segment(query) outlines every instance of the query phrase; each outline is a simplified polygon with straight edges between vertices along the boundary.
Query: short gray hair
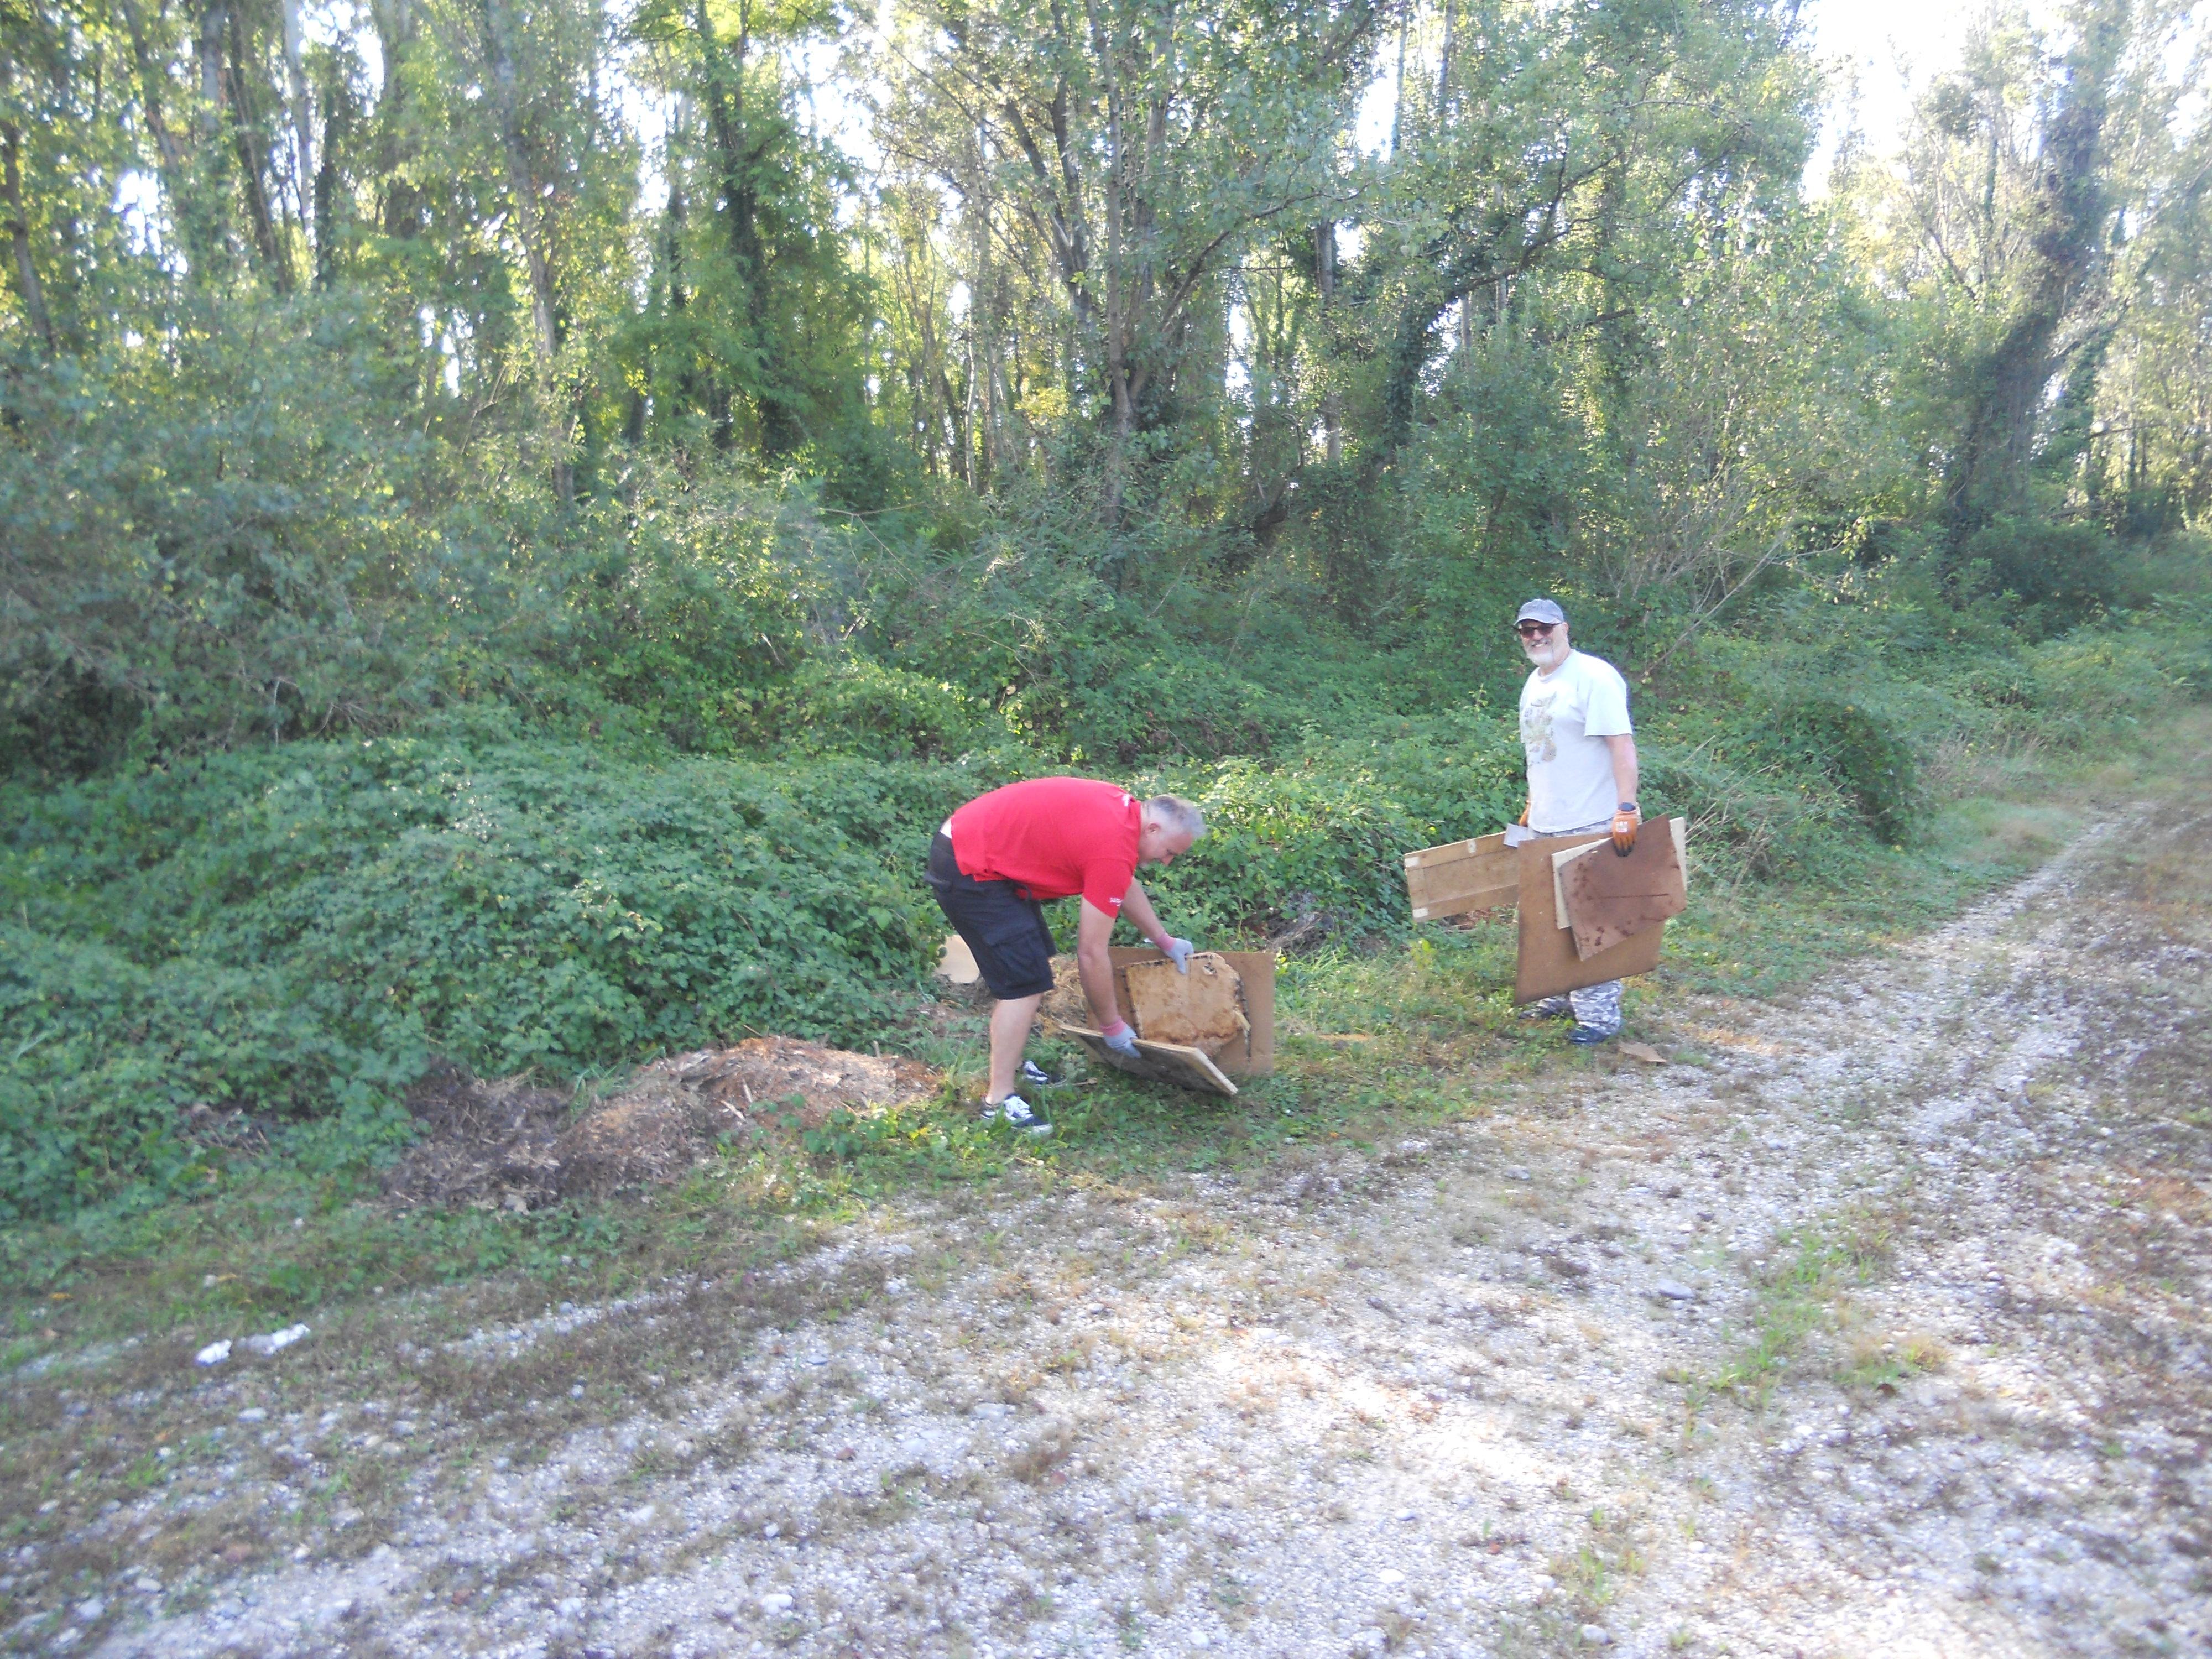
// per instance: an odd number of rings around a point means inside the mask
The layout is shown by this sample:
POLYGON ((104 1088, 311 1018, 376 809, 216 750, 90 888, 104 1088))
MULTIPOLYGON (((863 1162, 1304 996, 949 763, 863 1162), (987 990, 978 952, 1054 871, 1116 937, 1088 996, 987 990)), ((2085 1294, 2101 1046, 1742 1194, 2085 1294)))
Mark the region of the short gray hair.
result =
POLYGON ((1167 793, 1152 798, 1144 802, 1143 811, 1170 833, 1176 836, 1187 836, 1194 842, 1206 835, 1206 828, 1202 813, 1195 805, 1185 798, 1167 793))

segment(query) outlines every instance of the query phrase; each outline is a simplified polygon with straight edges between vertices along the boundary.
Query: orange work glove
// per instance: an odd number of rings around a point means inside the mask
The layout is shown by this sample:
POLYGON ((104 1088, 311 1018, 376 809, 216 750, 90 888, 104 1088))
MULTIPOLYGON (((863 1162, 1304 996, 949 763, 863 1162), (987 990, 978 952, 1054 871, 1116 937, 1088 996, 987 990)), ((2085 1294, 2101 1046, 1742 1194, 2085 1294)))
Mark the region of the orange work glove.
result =
POLYGON ((1620 804, 1611 822, 1610 833, 1613 849, 1619 856, 1626 857, 1634 848, 1641 820, 1640 811, 1635 802, 1620 804))
POLYGON ((1532 803, 1524 801, 1524 809, 1515 823, 1524 828, 1528 826, 1529 817, 1532 808, 1532 803))

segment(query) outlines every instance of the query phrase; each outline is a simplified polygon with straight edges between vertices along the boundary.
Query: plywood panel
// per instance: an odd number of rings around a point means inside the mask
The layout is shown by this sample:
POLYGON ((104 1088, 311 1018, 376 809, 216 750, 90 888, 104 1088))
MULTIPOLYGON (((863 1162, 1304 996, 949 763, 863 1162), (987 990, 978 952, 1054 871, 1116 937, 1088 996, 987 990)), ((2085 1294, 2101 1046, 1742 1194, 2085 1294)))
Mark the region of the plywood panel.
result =
POLYGON ((1682 820, 1674 817, 1645 826, 1629 856, 1620 857, 1607 850, 1580 857, 1570 853, 1568 863, 1555 864, 1577 954, 1587 958, 1682 913, 1686 907, 1686 884, 1681 857, 1682 820))
POLYGON ((1520 860, 1518 941, 1515 1000, 1522 1003, 1594 984, 1652 971, 1660 959, 1664 931, 1663 922, 1587 957, 1577 955, 1571 931, 1558 925, 1553 854, 1608 839, 1602 835, 1542 839, 1517 848, 1520 860))
POLYGON ((1414 921, 1437 920, 1476 910, 1512 905, 1517 901, 1519 864, 1500 833, 1405 854, 1402 861, 1414 921))
MULTIPOLYGON (((1231 1079, 1271 1074, 1274 1056, 1275 987, 1279 954, 1272 951, 1228 951, 1218 953, 1239 975, 1249 1030, 1243 1043, 1231 1043, 1212 1056, 1218 1068, 1231 1079)), ((1133 964, 1164 962, 1168 958, 1152 947, 1109 947, 1109 961, 1115 973, 1116 995, 1122 1018, 1127 1018, 1132 1005, 1126 970, 1133 964)))
POLYGON ((1238 1093, 1235 1084, 1201 1048, 1137 1039, 1135 1056, 1122 1055, 1107 1047, 1101 1032, 1085 1027, 1066 1026, 1063 1033, 1079 1042, 1095 1059, 1133 1074, 1185 1089, 1232 1097, 1238 1093))
POLYGON ((1131 964, 1121 970, 1121 978, 1130 992, 1130 1019, 1140 1036, 1154 1041, 1201 1048, 1211 1055, 1232 1044, 1243 1048, 1250 1024, 1243 1011, 1240 975, 1218 952, 1194 954, 1184 972, 1168 961, 1131 964))

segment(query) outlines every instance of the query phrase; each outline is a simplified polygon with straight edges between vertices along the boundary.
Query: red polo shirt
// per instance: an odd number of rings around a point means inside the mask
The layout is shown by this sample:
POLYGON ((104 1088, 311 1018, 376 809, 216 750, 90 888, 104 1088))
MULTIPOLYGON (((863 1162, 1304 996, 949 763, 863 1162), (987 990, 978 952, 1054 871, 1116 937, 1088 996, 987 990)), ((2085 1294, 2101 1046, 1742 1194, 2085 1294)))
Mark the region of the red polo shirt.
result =
POLYGON ((1060 775, 1009 785, 971 800, 954 812, 948 823, 956 863, 961 872, 978 880, 1006 879, 1012 882, 1029 896, 1045 901, 1079 894, 1109 916, 1117 916, 1137 866, 1142 807, 1136 799, 1115 785, 1060 775))

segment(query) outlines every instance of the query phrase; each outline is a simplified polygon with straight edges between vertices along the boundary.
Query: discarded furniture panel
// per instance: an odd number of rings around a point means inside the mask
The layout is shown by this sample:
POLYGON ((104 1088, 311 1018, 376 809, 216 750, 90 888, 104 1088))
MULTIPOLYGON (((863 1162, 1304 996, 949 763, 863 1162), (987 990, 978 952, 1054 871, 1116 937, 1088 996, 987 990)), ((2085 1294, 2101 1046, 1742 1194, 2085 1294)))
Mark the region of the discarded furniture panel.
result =
POLYGON ((1610 840, 1601 833, 1585 836, 1551 838, 1527 844, 1517 850, 1520 864, 1517 958, 1514 1000, 1520 1003, 1652 970, 1661 958, 1664 922, 1647 927, 1585 957, 1577 953, 1571 928, 1559 921, 1554 858, 1559 853, 1610 840))
MULTIPOLYGON (((1216 953, 1237 975, 1248 1029, 1241 1040, 1229 1042, 1211 1054, 1217 1068, 1231 1079, 1267 1075, 1273 1072, 1274 1054, 1275 991, 1278 957, 1274 951, 1226 951, 1216 953)), ((1161 952, 1149 947, 1110 947, 1109 956, 1115 980, 1116 997, 1126 1018, 1134 1005, 1127 970, 1133 967, 1169 961, 1161 952)))
POLYGON ((1686 825, 1679 816, 1645 826, 1630 855, 1622 857, 1593 848, 1577 848, 1555 857, 1555 900, 1565 905, 1561 924, 1571 930, 1577 954, 1587 958, 1682 913, 1686 908, 1686 825))
POLYGON ((1137 1039, 1134 1056, 1122 1055, 1108 1048, 1101 1033, 1093 1029, 1070 1025, 1062 1027, 1063 1033, 1080 1043, 1095 1060, 1148 1079, 1190 1090, 1234 1097, 1237 1092, 1237 1085, 1200 1048, 1137 1039))
POLYGON ((1118 975, 1129 994, 1127 1017, 1139 1036, 1158 1042, 1200 1048, 1211 1055, 1229 1046, 1246 1048, 1250 1021, 1243 1011, 1241 975, 1218 951, 1194 953, 1185 973, 1168 961, 1130 963, 1118 975))
POLYGON ((1516 852, 1506 846, 1503 832, 1407 853, 1402 856, 1413 921, 1438 920, 1477 910, 1516 905, 1518 898, 1519 866, 1516 852))

